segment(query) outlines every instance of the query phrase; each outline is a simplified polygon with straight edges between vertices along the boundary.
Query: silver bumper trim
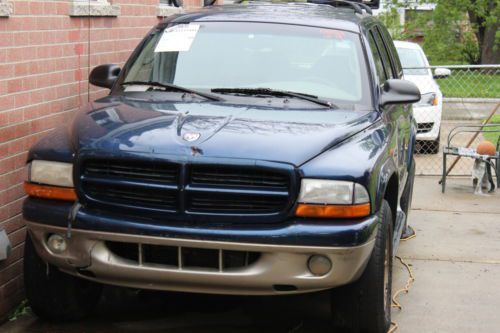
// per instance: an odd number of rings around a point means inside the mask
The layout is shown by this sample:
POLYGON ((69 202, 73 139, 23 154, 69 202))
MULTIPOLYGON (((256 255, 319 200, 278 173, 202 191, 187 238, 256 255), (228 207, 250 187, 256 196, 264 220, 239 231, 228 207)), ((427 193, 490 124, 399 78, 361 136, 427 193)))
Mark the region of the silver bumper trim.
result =
POLYGON ((224 242, 169 238, 90 231, 73 229, 66 250, 60 254, 53 253, 48 249, 46 241, 50 234, 57 233, 65 237, 68 229, 33 223, 28 223, 28 228, 38 253, 46 262, 58 267, 64 272, 102 283, 144 289, 180 291, 206 293, 245 295, 266 295, 290 293, 302 293, 323 290, 346 284, 355 280, 361 275, 371 254, 374 244, 373 239, 360 246, 354 247, 323 247, 224 242), (139 263, 118 256, 107 248, 105 241, 114 241, 132 243, 210 249, 259 252, 260 256, 256 262, 233 271, 215 271, 139 263), (315 276, 307 269, 307 262, 310 256, 315 254, 326 256, 332 261, 332 269, 325 276, 315 276), (293 286, 293 290, 279 291, 274 288, 275 285, 293 286))

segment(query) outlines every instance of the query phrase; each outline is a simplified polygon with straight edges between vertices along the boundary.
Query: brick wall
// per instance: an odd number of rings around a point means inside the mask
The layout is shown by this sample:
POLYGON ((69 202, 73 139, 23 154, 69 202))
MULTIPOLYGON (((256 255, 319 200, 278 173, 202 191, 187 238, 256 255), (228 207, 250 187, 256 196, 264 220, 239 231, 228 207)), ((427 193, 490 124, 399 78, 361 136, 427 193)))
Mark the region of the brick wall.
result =
MULTIPOLYGON (((159 0, 113 0, 111 4, 120 6, 120 14, 115 17, 70 17, 72 0, 52 0, 0 0, 0 5, 12 6, 13 10, 9 17, 0 17, 0 227, 6 230, 13 247, 12 253, 6 261, 0 262, 0 323, 23 298, 22 268, 23 244, 25 236, 25 226, 20 212, 24 195, 22 185, 25 175, 24 165, 27 151, 31 145, 57 125, 68 121, 79 107, 97 96, 105 94, 106 90, 91 88, 89 97, 87 78, 89 71, 88 63, 90 55, 90 69, 99 64, 112 63, 122 65, 144 35, 159 19, 157 15, 159 0)), ((196 7, 200 0, 184 0, 185 7, 196 7)))

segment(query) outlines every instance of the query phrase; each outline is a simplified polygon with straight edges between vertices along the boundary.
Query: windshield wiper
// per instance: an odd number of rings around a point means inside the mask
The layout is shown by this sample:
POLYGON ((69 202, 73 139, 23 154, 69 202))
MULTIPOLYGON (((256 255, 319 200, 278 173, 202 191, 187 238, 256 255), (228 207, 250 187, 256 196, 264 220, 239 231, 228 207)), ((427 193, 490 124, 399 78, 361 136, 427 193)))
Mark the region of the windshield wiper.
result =
POLYGON ((221 97, 208 93, 206 93, 169 83, 163 83, 155 81, 128 81, 120 83, 122 86, 127 85, 148 85, 154 87, 159 87, 163 88, 167 91, 178 91, 197 95, 213 101, 224 101, 221 97))
POLYGON ((292 97, 297 98, 315 103, 324 106, 337 109, 338 107, 334 104, 328 101, 320 99, 316 96, 307 94, 289 91, 280 90, 276 90, 269 88, 215 88, 210 90, 215 93, 222 93, 220 94, 228 93, 248 95, 264 95, 282 97, 292 97))

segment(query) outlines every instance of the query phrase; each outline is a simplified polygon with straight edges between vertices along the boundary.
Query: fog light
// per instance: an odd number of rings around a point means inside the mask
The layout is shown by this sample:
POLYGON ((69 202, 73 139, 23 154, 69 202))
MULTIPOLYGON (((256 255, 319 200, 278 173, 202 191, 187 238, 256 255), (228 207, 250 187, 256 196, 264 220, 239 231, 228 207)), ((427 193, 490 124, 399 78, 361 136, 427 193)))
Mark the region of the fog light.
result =
POLYGON ((308 263, 308 268, 313 275, 320 276, 325 275, 331 270, 332 266, 330 259, 324 256, 320 255, 314 255, 309 258, 308 263))
POLYGON ((47 240, 47 244, 50 250, 55 253, 61 253, 65 251, 67 247, 67 243, 64 237, 60 235, 56 234, 52 234, 47 240))

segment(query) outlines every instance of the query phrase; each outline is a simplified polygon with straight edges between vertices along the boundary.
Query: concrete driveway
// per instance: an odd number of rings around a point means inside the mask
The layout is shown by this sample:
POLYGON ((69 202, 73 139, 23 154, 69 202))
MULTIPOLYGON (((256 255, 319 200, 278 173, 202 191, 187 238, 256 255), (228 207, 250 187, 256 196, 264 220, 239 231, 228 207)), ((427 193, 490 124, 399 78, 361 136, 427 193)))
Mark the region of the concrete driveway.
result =
MULTIPOLYGON (((398 324, 398 332, 455 332, 497 332, 500 326, 498 311, 500 304, 500 195, 484 196, 473 196, 470 179, 450 179, 446 194, 442 195, 435 177, 419 177, 416 182, 413 208, 409 221, 417 232, 417 237, 401 244, 398 255, 411 265, 416 279, 409 293, 400 295, 399 300, 403 307, 401 311, 394 309, 393 318, 398 324)), ((50 324, 41 322, 31 315, 26 315, 0 327, 1 332, 163 332, 187 333, 214 332, 331 332, 329 321, 328 295, 324 293, 303 296, 285 297, 223 297, 147 292, 140 293, 124 289, 107 288, 102 303, 94 316, 82 322, 50 324)), ((409 275, 406 270, 397 260, 394 265, 394 291, 404 286, 409 275)))

